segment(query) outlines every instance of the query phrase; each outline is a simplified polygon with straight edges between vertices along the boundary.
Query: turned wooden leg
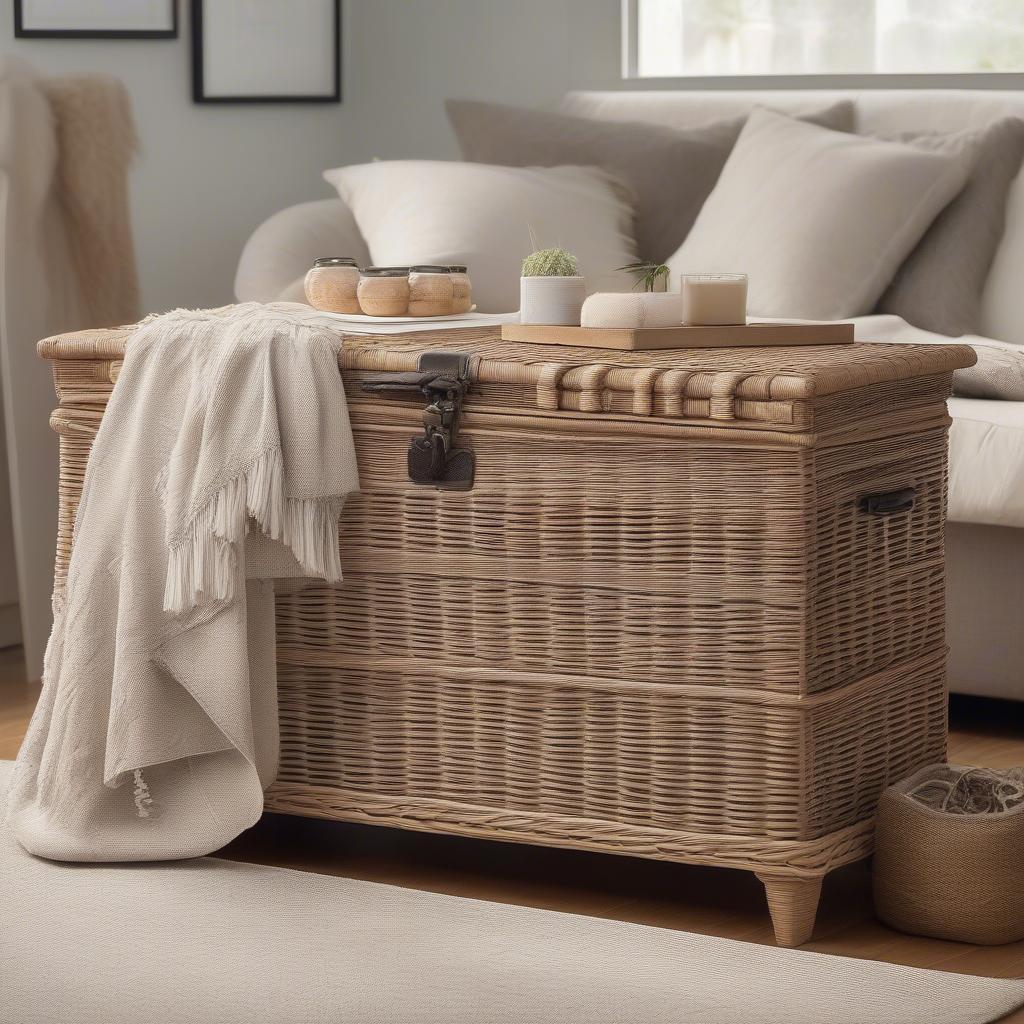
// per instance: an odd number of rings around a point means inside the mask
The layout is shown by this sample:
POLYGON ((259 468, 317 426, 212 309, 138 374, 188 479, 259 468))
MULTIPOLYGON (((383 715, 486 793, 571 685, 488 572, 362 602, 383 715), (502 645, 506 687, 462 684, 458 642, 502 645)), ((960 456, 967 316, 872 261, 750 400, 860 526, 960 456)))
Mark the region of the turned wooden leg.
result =
POLYGON ((822 884, 823 876, 812 878, 798 878, 757 872, 757 876, 764 885, 777 944, 782 947, 797 947, 810 939, 813 930, 822 884))

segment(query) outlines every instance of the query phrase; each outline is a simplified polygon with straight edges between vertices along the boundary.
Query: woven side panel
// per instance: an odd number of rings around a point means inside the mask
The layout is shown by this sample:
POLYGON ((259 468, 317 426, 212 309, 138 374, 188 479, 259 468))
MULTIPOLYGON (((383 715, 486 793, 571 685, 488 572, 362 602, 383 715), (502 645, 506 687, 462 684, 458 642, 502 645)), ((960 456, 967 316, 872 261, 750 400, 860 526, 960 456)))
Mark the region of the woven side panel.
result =
POLYGON ((853 389, 824 397, 814 402, 813 421, 815 430, 849 429, 860 420, 867 418, 884 419, 912 408, 943 406, 950 393, 952 382, 952 374, 939 374, 900 381, 891 381, 853 389))
MULTIPOLYGON (((55 595, 63 593, 71 551, 73 528, 83 484, 86 465, 106 403, 112 391, 111 374, 112 362, 110 358, 99 358, 96 354, 105 355, 102 344, 111 335, 121 336, 123 332, 93 331, 70 337, 69 341, 78 340, 76 357, 56 359, 51 363, 55 387, 62 406, 51 415, 50 426, 59 436, 60 454, 58 532, 55 560, 54 589, 55 595)), ((41 352, 49 350, 47 342, 41 342, 41 352)), ((63 339, 51 339, 56 344, 63 339)))
POLYGON ((945 625, 944 541, 947 451, 944 427, 815 452, 815 533, 810 565, 811 607, 807 686, 810 693, 837 686, 943 646, 945 625), (869 515, 858 508, 863 496, 913 487, 917 497, 912 511, 882 517, 869 515))
MULTIPOLYGON (((606 676, 777 687, 800 685, 779 651, 794 655, 803 638, 794 558, 804 558, 793 518, 778 514, 786 505, 798 511, 807 463, 799 451, 717 443, 700 446, 634 438, 616 443, 613 459, 604 440, 544 438, 480 449, 493 479, 498 455, 497 487, 454 496, 406 486, 403 462, 406 428, 369 428, 363 474, 374 490, 350 507, 342 530, 352 590, 282 598, 282 641, 340 654, 386 650, 401 654, 432 644, 454 661, 464 658, 606 676), (308 641, 289 626, 289 600, 306 620, 319 615, 321 626, 308 641), (757 516, 733 496, 759 479, 766 481, 757 516), (720 572, 737 554, 726 550, 735 534, 749 545, 728 575, 720 572), (748 600, 751 593, 783 597, 788 607, 766 609, 748 600), (559 488, 543 478, 554 473, 571 493, 540 497, 559 488), (449 627, 438 631, 435 618, 441 608, 449 627), (732 520, 709 511, 729 507, 732 520), (771 558, 758 562, 757 551, 771 550, 771 558)), ((817 519, 813 549, 811 643, 803 685, 811 692, 837 685, 942 644, 945 431, 933 431, 815 453, 817 519), (917 508, 910 514, 879 520, 855 512, 858 495, 911 484, 918 489, 917 508)), ((103 409, 98 406, 64 407, 53 416, 62 441, 61 502, 56 574, 59 589, 65 576, 73 523, 88 454, 103 409)), ((89 386, 96 376, 72 361, 66 368, 89 386)))
POLYGON ((52 413, 50 425, 59 435, 60 465, 58 499, 58 531, 55 560, 54 592, 57 596, 64 591, 72 546, 74 525, 83 486, 86 466, 103 411, 97 408, 62 408, 52 413))
POLYGON ((94 404, 101 405, 106 403, 113 388, 111 380, 114 361, 77 359, 53 362, 55 389, 62 404, 72 403, 77 405, 94 404))
POLYGON ((457 672, 423 658, 420 662, 380 659, 370 666, 356 660, 325 667, 279 663, 281 743, 280 785, 335 787, 408 801, 439 800, 509 811, 627 823, 635 826, 724 835, 809 840, 869 817, 881 789, 896 776, 933 758, 943 745, 943 658, 940 653, 915 666, 903 666, 808 710, 793 702, 754 701, 710 689, 702 693, 670 687, 605 688, 549 676, 507 676, 482 670, 457 672))
POLYGON ((946 651, 944 647, 930 651, 914 662, 898 664, 882 675, 888 681, 877 691, 864 691, 854 684, 829 694, 837 699, 810 713, 806 734, 806 828, 811 835, 820 835, 874 815, 882 790, 926 764, 946 760, 948 697, 946 686, 946 651))

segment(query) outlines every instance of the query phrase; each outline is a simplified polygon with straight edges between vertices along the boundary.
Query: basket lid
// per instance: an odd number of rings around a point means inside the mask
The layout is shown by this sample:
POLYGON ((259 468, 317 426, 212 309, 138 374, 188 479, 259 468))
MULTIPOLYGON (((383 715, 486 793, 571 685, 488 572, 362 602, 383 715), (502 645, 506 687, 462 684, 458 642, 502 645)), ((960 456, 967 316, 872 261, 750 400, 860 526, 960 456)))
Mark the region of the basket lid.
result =
POLYGON ((471 355, 471 375, 482 403, 532 410, 569 410, 588 413, 712 421, 716 426, 735 425, 795 430, 806 429, 813 421, 813 404, 823 398, 899 381, 949 376, 954 369, 972 365, 977 357, 968 345, 896 345, 873 343, 814 346, 626 351, 531 344, 501 339, 499 327, 468 328, 388 334, 346 334, 340 362, 343 370, 374 372, 407 372, 416 369, 421 353, 440 350, 471 355))
MULTIPOLYGON (((798 432, 823 422, 815 407, 833 396, 849 395, 849 399, 833 402, 833 422, 858 418, 858 392, 894 382, 932 379, 932 386, 920 389, 919 404, 939 402, 947 396, 951 371, 974 364, 976 353, 967 345, 893 345, 880 343, 787 347, 626 351, 529 344, 502 340, 499 327, 487 326, 385 334, 345 333, 339 364, 345 372, 412 372, 424 352, 438 350, 470 354, 474 385, 467 402, 514 411, 572 411, 586 414, 669 419, 727 427, 798 432)), ((37 347, 43 358, 106 361, 110 380, 115 380, 132 328, 76 332, 43 340, 37 347)), ((884 396, 873 403, 876 409, 886 409, 884 396)))

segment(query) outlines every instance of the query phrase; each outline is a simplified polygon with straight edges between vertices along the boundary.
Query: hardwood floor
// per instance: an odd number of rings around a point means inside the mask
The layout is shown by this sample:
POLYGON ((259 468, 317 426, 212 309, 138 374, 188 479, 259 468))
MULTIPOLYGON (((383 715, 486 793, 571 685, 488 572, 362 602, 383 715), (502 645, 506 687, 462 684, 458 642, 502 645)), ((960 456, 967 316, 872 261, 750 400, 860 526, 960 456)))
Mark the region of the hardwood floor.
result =
MULTIPOLYGON (((749 873, 498 843, 270 815, 221 852, 229 858, 383 882, 413 888, 711 934, 750 942, 771 943, 772 935, 761 884, 749 873)), ((838 870, 826 878, 814 937, 803 949, 948 971, 998 977, 1024 977, 1024 942, 995 947, 982 947, 904 935, 886 928, 872 916, 869 866, 861 863, 838 870)), ((1024 763, 1024 704, 955 697, 951 706, 950 761, 1001 767, 1024 763)), ((0 759, 14 758, 39 689, 26 683, 19 651, 0 651, 0 759)), ((1024 1024, 1024 1009, 1005 1019, 1024 1024)))

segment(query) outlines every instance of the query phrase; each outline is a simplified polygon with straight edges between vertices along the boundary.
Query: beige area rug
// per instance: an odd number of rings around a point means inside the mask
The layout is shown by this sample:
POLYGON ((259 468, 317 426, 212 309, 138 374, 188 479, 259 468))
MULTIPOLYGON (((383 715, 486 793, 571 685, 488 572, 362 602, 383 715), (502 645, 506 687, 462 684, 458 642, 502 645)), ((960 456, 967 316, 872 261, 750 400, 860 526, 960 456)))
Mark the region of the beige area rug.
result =
MULTIPOLYGON (((213 859, 121 867, 52 864, 26 855, 5 830, 0 835, 0 1020, 6 1024, 497 1024, 916 1024, 983 1024, 1024 1003, 1024 983, 977 978, 749 944, 649 927, 451 897, 372 883, 213 859)), ((0 794, 5 794, 11 765, 0 761, 0 794)))

